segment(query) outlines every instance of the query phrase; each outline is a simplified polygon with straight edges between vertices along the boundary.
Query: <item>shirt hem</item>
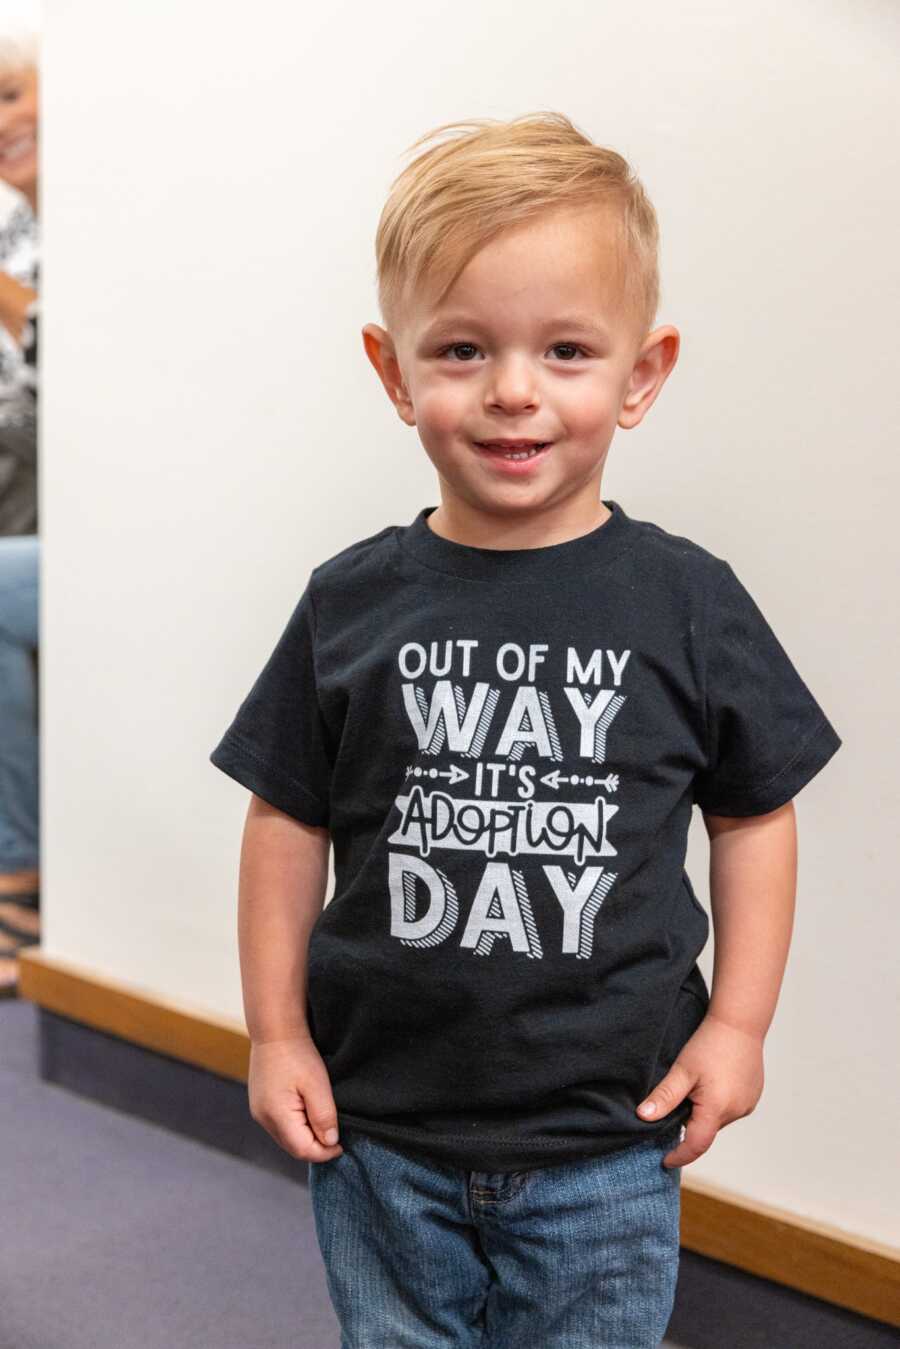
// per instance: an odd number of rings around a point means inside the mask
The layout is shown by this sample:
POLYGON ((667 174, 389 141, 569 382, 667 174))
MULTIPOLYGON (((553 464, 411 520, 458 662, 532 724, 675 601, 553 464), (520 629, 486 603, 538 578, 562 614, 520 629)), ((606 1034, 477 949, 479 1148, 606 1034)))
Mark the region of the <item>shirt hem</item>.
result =
POLYGON ((573 1135, 550 1139, 492 1136, 433 1134, 417 1129, 374 1121, 339 1110, 339 1127, 364 1134, 401 1150, 408 1149, 438 1163, 471 1169, 496 1171, 525 1170, 595 1158, 629 1147, 649 1143, 659 1144, 664 1141, 675 1147, 681 1127, 688 1119, 689 1109, 677 1110, 659 1123, 638 1129, 631 1133, 619 1131, 607 1134, 573 1135))

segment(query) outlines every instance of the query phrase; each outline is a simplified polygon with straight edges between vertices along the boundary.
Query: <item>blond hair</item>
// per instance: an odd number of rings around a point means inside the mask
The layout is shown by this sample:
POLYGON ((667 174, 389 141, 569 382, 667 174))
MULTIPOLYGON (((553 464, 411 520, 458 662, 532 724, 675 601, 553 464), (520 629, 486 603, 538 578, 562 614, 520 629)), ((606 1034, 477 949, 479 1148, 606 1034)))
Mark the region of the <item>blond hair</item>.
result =
POLYGON ((659 302, 658 224, 655 210, 629 163, 618 152, 595 144, 562 113, 549 111, 524 115, 505 122, 484 117, 440 125, 413 143, 408 153, 445 130, 462 133, 423 152, 394 179, 379 221, 375 240, 377 297, 387 329, 393 330, 410 298, 424 286, 435 286, 439 303, 476 252, 503 231, 555 208, 597 205, 601 216, 612 221, 617 243, 618 273, 626 304, 636 313, 645 333, 652 326, 659 302))

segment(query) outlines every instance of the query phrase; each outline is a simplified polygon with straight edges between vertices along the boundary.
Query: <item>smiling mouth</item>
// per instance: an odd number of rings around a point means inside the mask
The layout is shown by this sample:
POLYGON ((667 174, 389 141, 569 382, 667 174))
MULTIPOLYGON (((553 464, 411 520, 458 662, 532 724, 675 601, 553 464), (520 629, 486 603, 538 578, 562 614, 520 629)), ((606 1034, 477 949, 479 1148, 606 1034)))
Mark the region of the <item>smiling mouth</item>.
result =
POLYGON ((534 457, 550 446, 551 442, 474 442, 478 448, 506 459, 515 460, 525 460, 534 457))

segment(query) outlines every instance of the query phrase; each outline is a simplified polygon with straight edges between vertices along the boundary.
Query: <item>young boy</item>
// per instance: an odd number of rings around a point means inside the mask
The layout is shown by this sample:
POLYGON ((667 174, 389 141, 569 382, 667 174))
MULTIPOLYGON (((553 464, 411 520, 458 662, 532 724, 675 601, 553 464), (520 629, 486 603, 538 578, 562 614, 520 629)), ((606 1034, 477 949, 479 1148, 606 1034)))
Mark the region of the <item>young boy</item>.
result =
POLYGON ((679 331, 653 325, 658 296, 656 215, 640 184, 619 154, 595 145, 560 114, 454 124, 462 133, 422 153, 394 182, 377 234, 379 297, 386 325, 363 328, 365 349, 401 419, 416 431, 439 476, 440 504, 347 547, 316 567, 276 647, 211 760, 252 792, 243 840, 239 892, 240 959, 251 1052, 250 1114, 308 1168, 316 1228, 345 1349, 451 1346, 638 1349, 658 1345, 671 1315, 677 1275, 681 1168, 708 1150, 720 1128, 752 1112, 763 1087, 763 1048, 788 954, 796 875, 795 797, 842 742, 728 562, 601 497, 601 477, 615 429, 639 425, 677 361, 679 331), (696 963, 709 923, 683 867, 693 803, 700 807, 710 840, 716 976, 710 993, 696 963), (329 842, 334 845, 335 895, 323 909, 329 842))

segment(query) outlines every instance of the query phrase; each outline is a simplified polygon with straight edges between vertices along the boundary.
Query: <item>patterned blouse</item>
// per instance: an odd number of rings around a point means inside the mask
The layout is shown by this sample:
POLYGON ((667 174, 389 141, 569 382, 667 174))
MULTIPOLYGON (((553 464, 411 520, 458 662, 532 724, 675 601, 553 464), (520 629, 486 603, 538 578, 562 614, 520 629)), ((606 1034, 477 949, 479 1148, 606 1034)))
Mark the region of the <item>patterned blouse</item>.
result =
MULTIPOLYGON (((38 533, 37 486, 37 366, 39 301, 35 300, 28 308, 25 326, 18 343, 4 324, 0 323, 0 536, 38 533)), ((25 199, 16 194, 0 219, 0 269, 24 285, 39 291, 39 233, 37 220, 25 199)))

